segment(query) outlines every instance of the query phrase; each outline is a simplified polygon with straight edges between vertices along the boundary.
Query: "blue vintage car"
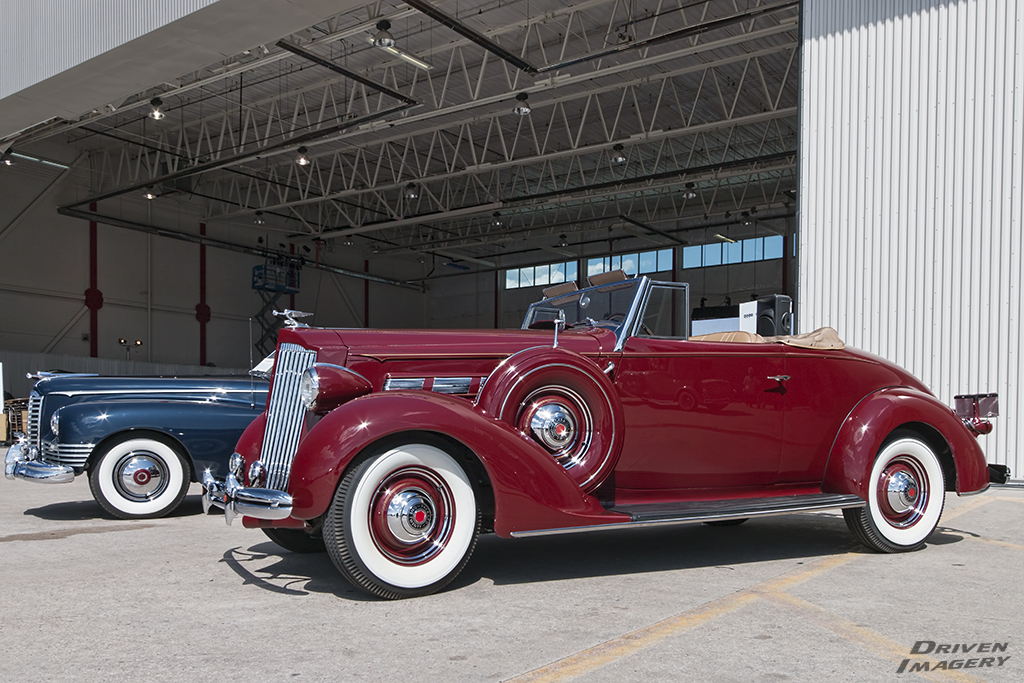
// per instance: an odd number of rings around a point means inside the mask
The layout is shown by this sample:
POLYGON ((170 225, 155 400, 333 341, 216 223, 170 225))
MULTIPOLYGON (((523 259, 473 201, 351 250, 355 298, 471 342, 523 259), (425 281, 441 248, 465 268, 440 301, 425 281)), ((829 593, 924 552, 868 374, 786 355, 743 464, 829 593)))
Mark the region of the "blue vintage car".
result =
POLYGON ((87 473, 93 496, 106 511, 120 518, 151 518, 166 515, 178 506, 190 485, 205 469, 226 474, 227 461, 243 430, 265 409, 268 386, 257 368, 253 377, 113 377, 42 373, 30 396, 26 430, 8 450, 5 460, 6 478, 49 483, 67 483, 87 473))

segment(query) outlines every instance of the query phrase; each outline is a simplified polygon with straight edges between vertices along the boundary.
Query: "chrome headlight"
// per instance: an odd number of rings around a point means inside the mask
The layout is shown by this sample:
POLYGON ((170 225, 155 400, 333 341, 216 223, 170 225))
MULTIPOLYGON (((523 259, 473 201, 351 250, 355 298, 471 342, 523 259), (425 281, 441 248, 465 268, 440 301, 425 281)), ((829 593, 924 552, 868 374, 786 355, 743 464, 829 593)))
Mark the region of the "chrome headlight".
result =
POLYGON ((315 366, 306 369, 302 374, 300 381, 299 394, 300 400, 307 410, 314 410, 319 392, 320 388, 320 381, 315 366))
POLYGON ((51 415, 50 422, 50 428, 52 433, 56 438, 59 434, 59 416, 60 410, 58 409, 51 415))
POLYGON ((265 487, 267 479, 267 474, 266 469, 262 463, 258 460, 255 460, 250 466, 248 473, 249 477, 248 481, 250 487, 261 488, 265 487))
POLYGON ((235 451, 230 457, 228 463, 228 470, 240 483, 243 479, 245 462, 243 456, 235 451))

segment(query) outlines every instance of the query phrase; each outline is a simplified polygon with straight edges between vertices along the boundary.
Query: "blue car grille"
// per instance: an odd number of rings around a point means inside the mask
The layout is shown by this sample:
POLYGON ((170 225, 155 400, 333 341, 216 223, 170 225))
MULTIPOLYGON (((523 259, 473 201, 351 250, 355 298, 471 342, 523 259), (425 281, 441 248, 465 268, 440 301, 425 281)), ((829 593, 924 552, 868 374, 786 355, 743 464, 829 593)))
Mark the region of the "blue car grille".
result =
POLYGON ((316 353, 295 344, 280 344, 277 354, 265 433, 260 459, 267 470, 267 488, 286 491, 290 474, 290 468, 296 452, 306 411, 299 399, 299 387, 302 373, 316 362, 316 353))
POLYGON ((40 432, 40 424, 42 400, 41 396, 35 391, 31 391, 28 406, 28 423, 25 427, 29 444, 39 446, 40 432))
POLYGON ((84 468, 89 456, 94 448, 94 444, 56 444, 44 440, 41 445, 42 460, 48 463, 69 466, 78 469, 84 468))

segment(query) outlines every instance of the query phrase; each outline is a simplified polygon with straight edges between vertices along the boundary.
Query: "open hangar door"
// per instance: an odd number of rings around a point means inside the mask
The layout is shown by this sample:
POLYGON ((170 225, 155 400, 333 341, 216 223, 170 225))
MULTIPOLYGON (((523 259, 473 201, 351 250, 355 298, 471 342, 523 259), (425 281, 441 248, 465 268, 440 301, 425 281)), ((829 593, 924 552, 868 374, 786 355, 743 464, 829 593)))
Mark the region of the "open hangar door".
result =
MULTIPOLYGON (((16 165, 3 169, 5 209, 0 295, 20 315, 0 321, 0 344, 13 350, 88 354, 91 317, 98 318, 100 340, 92 353, 116 358, 119 338, 145 338, 144 352, 151 361, 245 365, 249 319, 268 307, 250 285, 253 266, 301 270, 301 285, 276 303, 314 311, 314 324, 397 327, 515 327, 540 286, 613 268, 691 282, 694 306, 738 303, 759 295, 792 293, 797 141, 799 3, 717 0, 641 6, 616 0, 482 4, 413 1, 344 11, 280 35, 282 21, 239 10, 234 0, 220 0, 103 54, 127 66, 159 59, 145 45, 159 44, 164 71, 140 88, 118 80, 117 69, 88 74, 88 60, 60 84, 80 112, 38 117, 36 125, 0 132, 0 147, 16 165), (206 18, 234 7, 233 18, 252 44, 185 72, 168 73, 202 43, 215 44, 224 25, 206 18), (60 266, 44 272, 19 255, 48 251, 60 266), (75 82, 90 82, 106 99, 86 102, 75 82), (116 98, 95 83, 106 78, 122 88, 116 98)), ((300 2, 308 13, 326 3, 300 2)))

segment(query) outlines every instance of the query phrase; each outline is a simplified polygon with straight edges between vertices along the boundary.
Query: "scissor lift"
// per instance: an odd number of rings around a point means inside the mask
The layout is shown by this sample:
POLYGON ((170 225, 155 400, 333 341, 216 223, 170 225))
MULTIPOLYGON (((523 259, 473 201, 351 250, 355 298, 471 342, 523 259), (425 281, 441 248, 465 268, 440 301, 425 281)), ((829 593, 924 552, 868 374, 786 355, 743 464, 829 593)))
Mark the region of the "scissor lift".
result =
POLYGON ((255 318, 260 327, 260 335, 253 345, 262 356, 266 356, 274 349, 278 332, 284 321, 273 314, 281 295, 298 293, 300 288, 300 270, 298 264, 290 261, 278 259, 268 260, 265 264, 253 267, 252 276, 252 287, 259 294, 262 305, 255 318))

